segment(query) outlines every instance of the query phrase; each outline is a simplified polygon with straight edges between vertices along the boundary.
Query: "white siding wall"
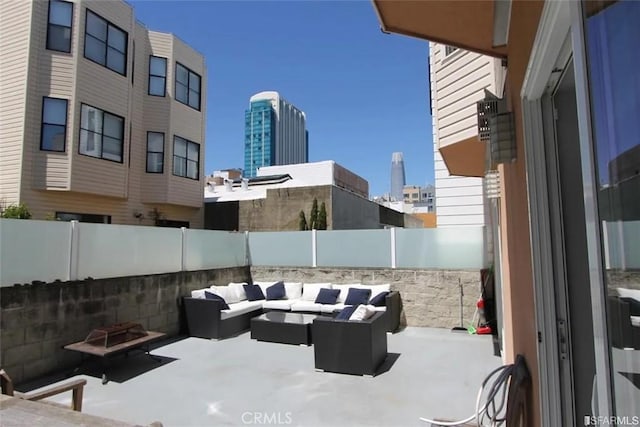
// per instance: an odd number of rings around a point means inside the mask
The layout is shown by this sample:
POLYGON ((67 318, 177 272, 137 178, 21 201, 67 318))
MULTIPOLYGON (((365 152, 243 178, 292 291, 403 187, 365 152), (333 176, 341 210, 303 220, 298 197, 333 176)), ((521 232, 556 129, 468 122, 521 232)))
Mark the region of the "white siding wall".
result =
POLYGON ((437 226, 486 225, 489 219, 486 215, 486 201, 483 195, 483 178, 451 176, 440 154, 439 148, 477 135, 476 102, 484 97, 484 88, 496 93, 497 81, 502 78, 499 60, 478 54, 461 50, 457 50, 446 57, 444 45, 430 43, 430 74, 433 115, 433 129, 436 199, 437 226))
POLYGON ((20 201, 21 170, 23 159, 23 146, 25 123, 25 100, 26 96, 30 38, 29 29, 31 25, 33 3, 25 1, 1 0, 0 5, 0 50, 0 119, 0 203, 9 205, 20 201))

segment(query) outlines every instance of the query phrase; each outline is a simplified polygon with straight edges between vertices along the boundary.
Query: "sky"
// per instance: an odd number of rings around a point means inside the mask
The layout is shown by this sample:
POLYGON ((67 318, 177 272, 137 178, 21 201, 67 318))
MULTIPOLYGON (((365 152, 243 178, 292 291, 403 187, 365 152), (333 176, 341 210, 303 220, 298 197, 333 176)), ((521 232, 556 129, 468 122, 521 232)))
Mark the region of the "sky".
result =
POLYGON ((215 170, 244 167, 244 113, 253 94, 272 89, 306 114, 309 137, 309 161, 333 160, 369 181, 371 197, 390 192, 391 157, 393 152, 403 152, 407 185, 424 185, 434 182, 432 130, 429 100, 428 63, 428 42, 381 31, 375 11, 370 0, 224 1, 173 1, 147 0, 130 2, 134 8, 136 18, 152 30, 173 33, 203 55, 207 66, 206 133, 204 172, 209 175, 215 170))

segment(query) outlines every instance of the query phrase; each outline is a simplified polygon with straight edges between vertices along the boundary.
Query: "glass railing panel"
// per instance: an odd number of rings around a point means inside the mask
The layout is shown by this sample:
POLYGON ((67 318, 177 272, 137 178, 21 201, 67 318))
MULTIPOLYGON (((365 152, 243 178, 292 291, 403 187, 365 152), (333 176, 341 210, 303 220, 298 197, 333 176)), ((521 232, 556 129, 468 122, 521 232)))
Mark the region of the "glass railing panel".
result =
POLYGON ((77 277, 81 280, 87 277, 100 278, 164 273, 180 271, 182 258, 182 229, 173 228, 118 225, 111 225, 79 223, 78 244, 78 272, 77 277))
POLYGON ((29 283, 35 280, 50 282, 56 280, 65 281, 69 279, 71 235, 71 223, 66 222, 11 219, 0 219, 0 286, 10 286, 17 283, 29 283))
POLYGON ((246 264, 246 239, 244 233, 222 231, 204 230, 195 230, 187 229, 185 241, 185 270, 190 271, 217 268, 243 266, 246 264))
POLYGON ((396 256, 398 268, 462 269, 480 269, 486 267, 484 227, 453 227, 451 228, 414 229, 396 229, 396 256))
POLYGON ((263 266, 312 266, 312 231, 284 231, 282 232, 253 232, 249 233, 249 261, 250 265, 263 266))
POLYGON ((371 267, 386 268, 391 267, 391 235, 389 230, 334 230, 330 231, 317 231, 317 266, 322 267, 371 267))

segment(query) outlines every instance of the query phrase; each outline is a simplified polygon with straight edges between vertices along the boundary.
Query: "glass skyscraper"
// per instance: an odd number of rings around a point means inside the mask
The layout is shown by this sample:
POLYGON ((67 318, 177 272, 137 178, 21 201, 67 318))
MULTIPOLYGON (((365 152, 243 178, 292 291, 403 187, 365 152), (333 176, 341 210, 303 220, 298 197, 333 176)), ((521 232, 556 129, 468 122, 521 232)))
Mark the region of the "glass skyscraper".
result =
POLYGON ((255 177, 258 167, 302 163, 308 162, 308 134, 305 113, 283 99, 277 92, 269 91, 258 93, 250 98, 250 108, 245 111, 245 152, 244 177, 255 177))
POLYGON ((399 152, 394 152, 392 155, 391 178, 391 196, 392 200, 398 201, 402 201, 404 199, 403 194, 403 189, 406 183, 403 157, 403 153, 399 152))

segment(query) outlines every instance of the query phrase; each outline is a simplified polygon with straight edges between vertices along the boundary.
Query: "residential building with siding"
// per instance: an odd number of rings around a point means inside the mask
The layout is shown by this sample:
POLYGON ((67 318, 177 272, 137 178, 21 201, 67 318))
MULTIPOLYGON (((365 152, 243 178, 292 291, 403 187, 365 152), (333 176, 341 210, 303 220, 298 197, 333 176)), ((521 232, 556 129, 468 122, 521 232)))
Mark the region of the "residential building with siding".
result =
POLYGON ((457 226, 480 226, 489 224, 489 206, 484 195, 483 180, 484 170, 475 175, 461 174, 456 172, 454 165, 447 165, 440 151, 462 140, 477 140, 477 115, 476 102, 484 98, 486 89, 495 94, 498 88, 502 88, 503 73, 500 60, 495 58, 436 43, 429 42, 430 52, 429 58, 432 106, 435 177, 436 212, 438 227, 457 226))
POLYGON ((35 219, 54 218, 123 224, 203 226, 203 165, 205 149, 206 73, 204 57, 173 35, 149 30, 135 19, 132 7, 121 0, 107 2, 90 0, 19 2, 1 0, 3 12, 0 16, 0 49, 3 53, 0 63, 0 202, 4 205, 25 203, 35 219))

